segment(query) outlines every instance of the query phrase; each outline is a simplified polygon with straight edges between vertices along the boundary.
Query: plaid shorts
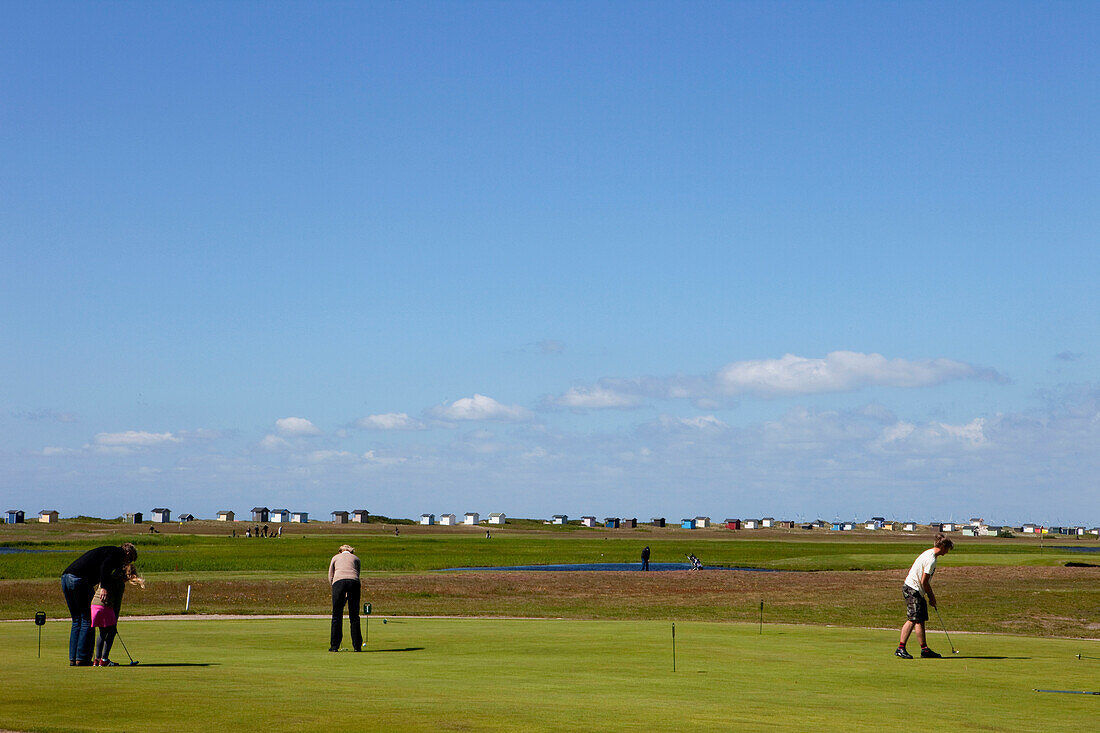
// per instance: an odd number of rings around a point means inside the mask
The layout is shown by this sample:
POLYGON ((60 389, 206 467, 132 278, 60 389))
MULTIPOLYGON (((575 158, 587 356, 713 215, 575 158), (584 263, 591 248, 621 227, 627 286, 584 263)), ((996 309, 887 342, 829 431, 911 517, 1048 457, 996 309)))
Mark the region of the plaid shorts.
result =
POLYGON ((906 602, 907 610, 907 619, 915 623, 925 623, 928 619, 927 602, 920 592, 906 585, 903 589, 903 594, 906 602))

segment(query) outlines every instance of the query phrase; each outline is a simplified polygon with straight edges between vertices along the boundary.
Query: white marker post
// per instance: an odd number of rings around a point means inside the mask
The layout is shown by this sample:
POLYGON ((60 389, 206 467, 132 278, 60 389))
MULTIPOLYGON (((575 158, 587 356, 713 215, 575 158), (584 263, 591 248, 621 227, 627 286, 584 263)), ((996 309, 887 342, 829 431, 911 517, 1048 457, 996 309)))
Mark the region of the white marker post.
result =
POLYGON ((189 612, 189 608, 191 595, 191 585, 189 585, 187 591, 187 595, 185 607, 185 612, 189 612))

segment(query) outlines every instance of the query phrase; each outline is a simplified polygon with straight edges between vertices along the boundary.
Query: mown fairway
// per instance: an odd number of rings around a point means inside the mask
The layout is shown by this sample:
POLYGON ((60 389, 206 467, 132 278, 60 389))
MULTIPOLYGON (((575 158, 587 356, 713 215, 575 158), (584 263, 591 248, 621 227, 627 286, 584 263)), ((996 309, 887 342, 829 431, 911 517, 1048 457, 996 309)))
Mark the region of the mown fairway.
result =
MULTIPOLYGON (((0 679, 5 691, 0 726, 22 731, 395 730, 828 730, 873 731, 888 729, 903 719, 908 727, 953 730, 1020 730, 1042 721, 1061 727, 1088 724, 1100 711, 1100 697, 1035 693, 1032 688, 1095 690, 1100 679, 1100 661, 1074 657, 1100 655, 1098 642, 960 634, 953 637, 960 656, 907 662, 892 657, 895 632, 765 624, 762 636, 754 624, 676 623, 677 672, 672 672, 671 622, 394 619, 384 626, 377 617, 370 622, 367 653, 327 653, 327 620, 297 619, 229 621, 124 619, 119 629, 140 666, 104 669, 67 667, 67 623, 51 622, 44 629, 42 659, 36 658, 36 629, 32 623, 0 623, 0 643, 5 651, 0 679)), ((930 638, 936 648, 948 652, 942 633, 930 638)), ((127 661, 118 643, 114 659, 127 661)))

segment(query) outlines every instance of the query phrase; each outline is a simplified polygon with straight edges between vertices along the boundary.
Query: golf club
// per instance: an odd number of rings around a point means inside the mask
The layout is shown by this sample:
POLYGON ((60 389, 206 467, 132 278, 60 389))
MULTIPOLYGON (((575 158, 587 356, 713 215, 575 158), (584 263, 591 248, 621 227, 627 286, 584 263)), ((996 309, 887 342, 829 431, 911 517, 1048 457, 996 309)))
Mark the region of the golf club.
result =
POLYGON ((1100 691, 1089 691, 1067 690, 1063 690, 1043 689, 1033 688, 1035 692, 1044 693, 1072 694, 1095 695, 1100 696, 1100 691))
POLYGON ((134 660, 130 654, 120 634, 119 635, 116 628, 116 637, 123 647, 127 655, 130 660, 130 666, 135 666, 139 664, 139 662, 134 660))
POLYGON ((938 607, 933 607, 940 622, 942 628, 949 642, 951 649, 952 654, 959 654, 959 651, 955 649, 946 628, 946 626, 938 609, 938 607))

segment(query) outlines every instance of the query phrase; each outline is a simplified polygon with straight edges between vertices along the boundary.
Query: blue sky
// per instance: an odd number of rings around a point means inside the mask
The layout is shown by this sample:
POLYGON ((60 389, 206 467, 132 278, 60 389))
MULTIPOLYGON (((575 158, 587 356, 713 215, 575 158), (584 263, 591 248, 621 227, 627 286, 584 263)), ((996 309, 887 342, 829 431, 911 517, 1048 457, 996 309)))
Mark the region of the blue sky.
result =
POLYGON ((1100 190, 1100 9, 1076 3, 242 3, 38 3, 6 6, 0 39, 0 494, 11 506, 107 516, 164 505, 201 516, 260 504, 314 512, 361 508, 393 516, 498 510, 514 515, 769 516, 1067 522, 1100 523, 1100 380, 1097 375, 1100 190))

